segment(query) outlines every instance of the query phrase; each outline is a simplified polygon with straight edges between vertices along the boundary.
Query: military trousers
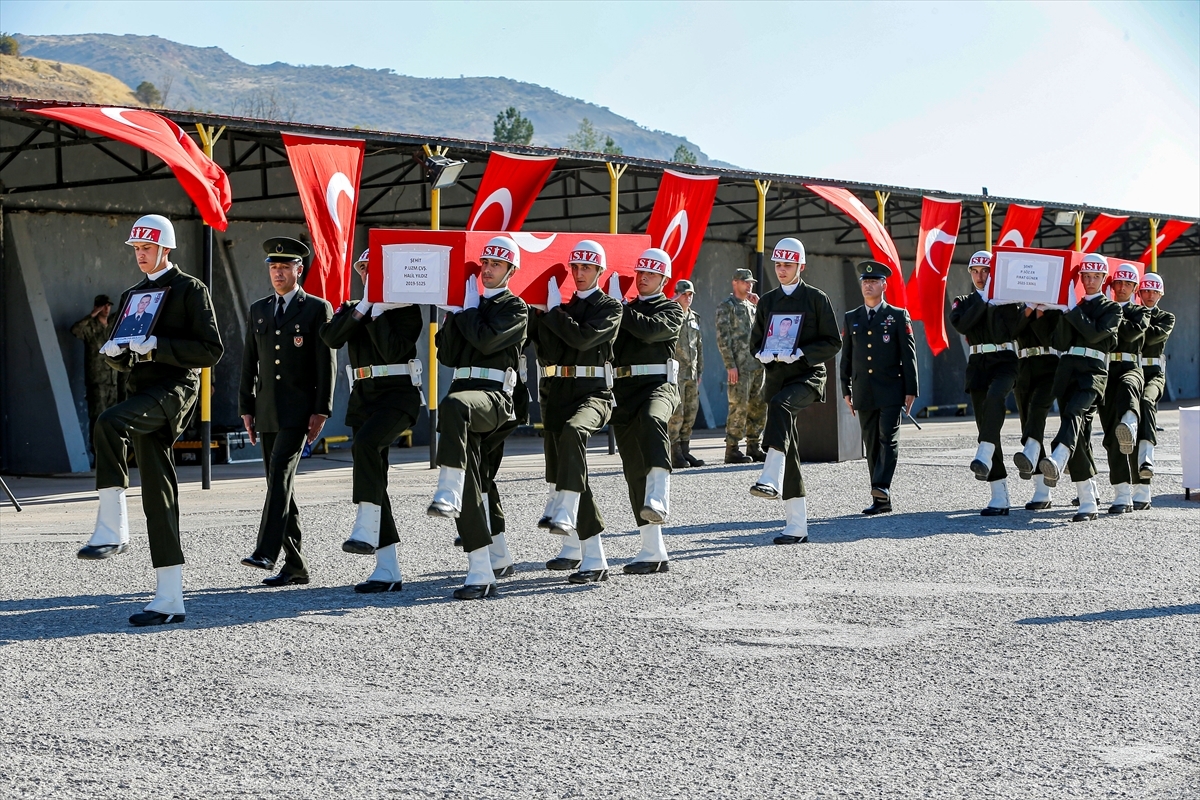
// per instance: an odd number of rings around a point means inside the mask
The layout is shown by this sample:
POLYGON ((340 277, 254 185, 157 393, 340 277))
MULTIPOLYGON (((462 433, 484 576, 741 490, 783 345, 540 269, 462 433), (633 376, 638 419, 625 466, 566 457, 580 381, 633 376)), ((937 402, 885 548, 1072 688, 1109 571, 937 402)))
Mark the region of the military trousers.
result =
POLYGON ((801 470, 801 464, 798 448, 798 432, 797 423, 800 412, 820 399, 819 391, 804 382, 785 386, 768 400, 766 424, 763 439, 763 447, 768 450, 773 449, 783 452, 785 456, 785 463, 782 498, 789 499, 806 496, 801 470))
POLYGON ((412 411, 397 407, 384 407, 372 413, 362 425, 352 428, 353 486, 352 501, 357 504, 365 502, 381 506, 381 517, 379 547, 385 547, 398 543, 399 538, 387 489, 390 448, 397 438, 415 422, 412 411))
POLYGON ((646 477, 652 467, 672 470, 667 426, 679 402, 679 397, 675 385, 663 383, 639 395, 637 403, 620 402, 612 411, 611 423, 618 447, 636 526, 647 524, 640 518, 640 512, 645 506, 646 477))
POLYGON ((511 420, 513 407, 511 397, 498 390, 467 390, 452 392, 444 398, 439 408, 438 422, 439 436, 436 461, 439 466, 463 469, 465 473, 461 512, 456 520, 456 527, 465 551, 469 552, 492 544, 484 493, 486 489, 483 468, 486 463, 484 452, 484 439, 511 420))
POLYGON ((696 417, 699 409, 699 388, 697 380, 682 380, 679 384, 680 404, 670 419, 668 427, 669 440, 672 447, 681 442, 690 442, 696 417))
POLYGON ((145 393, 139 393, 101 413, 93 430, 93 441, 96 454, 96 488, 129 488, 127 449, 131 441, 141 480, 142 504, 146 518, 152 565, 158 568, 184 564, 180 535, 177 479, 172 452, 171 419, 155 397, 145 393))
POLYGON ((602 515, 595 502, 588 478, 586 450, 589 439, 609 422, 613 407, 607 396, 585 398, 574 404, 560 430, 554 431, 548 429, 544 431, 544 450, 546 465, 546 481, 560 491, 565 490, 577 492, 581 494, 576 526, 580 539, 587 539, 603 531, 605 523, 602 515))
POLYGON ((970 391, 978 431, 977 442, 990 442, 995 445, 988 481, 1002 480, 1007 477, 1000 439, 1000 435, 1006 416, 1006 402, 1008 394, 1013 390, 1017 376, 1017 361, 996 363, 983 385, 970 391))
POLYGON ((262 513, 254 556, 276 562, 282 549, 285 555, 285 561, 281 568, 282 573, 308 577, 308 567, 302 552, 302 535, 299 523, 299 512, 294 496, 295 475, 307 436, 307 428, 285 428, 277 432, 259 433, 267 482, 267 493, 262 513))
MULTIPOLYGON (((1136 468, 1131 468, 1131 455, 1122 453, 1115 431, 1125 413, 1132 411, 1136 415, 1140 415, 1144 385, 1143 374, 1138 366, 1119 361, 1111 367, 1100 411, 1101 425, 1103 432, 1102 443, 1107 453, 1111 484, 1132 483, 1136 468)), ((1136 442, 1132 456, 1136 459, 1136 442)))
POLYGON ((1057 398, 1060 412, 1060 425, 1058 433, 1052 443, 1051 450, 1062 444, 1071 449, 1071 456, 1068 462, 1068 470, 1073 481, 1088 480, 1096 474, 1096 468, 1092 452, 1091 435, 1093 410, 1098 400, 1098 392, 1093 388, 1081 388, 1072 384, 1057 398))
MULTIPOLYGON (((1159 366, 1143 367, 1144 388, 1140 403, 1140 415, 1138 433, 1139 442, 1146 441, 1156 445, 1157 441, 1156 433, 1158 404, 1165 391, 1165 372, 1159 366)), ((1133 484, 1150 484, 1152 480, 1140 477, 1140 464, 1138 460, 1137 447, 1130 456, 1133 484)))
POLYGON ((1045 454, 1044 439, 1048 415, 1054 402, 1053 385, 1054 376, 1057 368, 1057 356, 1036 356, 1020 360, 1014 390, 1021 427, 1021 440, 1024 445, 1030 438, 1043 443, 1038 458, 1039 462, 1045 454))
POLYGON ((748 443, 758 443, 762 435, 767 415, 766 401, 763 395, 765 369, 739 369, 739 381, 735 384, 729 384, 727 388, 728 412, 726 427, 727 437, 739 442, 744 437, 748 443))
POLYGON ((483 437, 480 442, 481 452, 480 475, 490 535, 494 536, 504 533, 506 529, 506 521, 496 479, 504 454, 504 444, 508 437, 518 426, 518 420, 512 419, 503 424, 493 432, 483 437))
POLYGON ((902 405, 889 405, 879 408, 856 412, 860 424, 865 454, 871 477, 871 488, 889 489, 895 472, 898 456, 898 435, 901 425, 902 405))

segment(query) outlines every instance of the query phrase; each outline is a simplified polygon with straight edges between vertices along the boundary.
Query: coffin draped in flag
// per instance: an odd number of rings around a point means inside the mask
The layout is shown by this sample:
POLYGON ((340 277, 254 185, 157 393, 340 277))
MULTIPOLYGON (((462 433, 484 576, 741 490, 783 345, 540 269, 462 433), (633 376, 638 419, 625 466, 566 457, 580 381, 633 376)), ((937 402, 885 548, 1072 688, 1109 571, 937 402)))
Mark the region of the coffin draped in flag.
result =
POLYGON ((556 158, 522 156, 493 151, 490 155, 468 221, 467 230, 514 231, 520 230, 532 206, 556 163, 556 158))
POLYGON ((923 197, 921 218, 916 253, 916 267, 907 285, 908 309, 912 318, 923 322, 927 343, 935 356, 947 348, 949 343, 945 323, 945 287, 961 222, 962 202, 923 197))
POLYGON ((1127 220, 1129 216, 1117 216, 1101 213, 1092 222, 1082 234, 1081 239, 1081 251, 1085 253, 1097 252, 1104 242, 1127 220))
POLYGON ((351 267, 354 258, 353 247, 359 188, 366 141, 302 136, 283 134, 283 140, 313 243, 313 257, 304 286, 306 292, 323 298, 336 308, 349 297, 351 267))
POLYGON ((150 152, 168 165, 197 208, 203 220, 215 229, 223 231, 227 228, 226 214, 233 201, 228 177, 178 125, 166 118, 147 110, 116 107, 51 108, 29 109, 31 113, 70 124, 150 152))
POLYGON ((996 242, 996 247, 1032 248, 1044 211, 1043 207, 1036 207, 1017 204, 1011 204, 1007 209, 999 237, 996 242))
POLYGON ((819 185, 805 184, 805 187, 838 208, 856 221, 864 233, 874 259, 889 266, 893 270, 894 280, 889 280, 886 292, 887 302, 895 306, 907 308, 908 304, 903 275, 897 250, 885 227, 871 211, 850 191, 843 188, 819 185))
MULTIPOLYGON (((1156 238, 1157 254, 1161 255, 1175 240, 1191 227, 1193 223, 1179 220, 1168 220, 1159 231, 1156 238)), ((1149 245, 1138 260, 1147 265, 1151 264, 1151 248, 1149 245)))
POLYGON ((662 248, 672 259, 672 276, 665 288, 668 297, 672 295, 676 281, 690 278, 703 241, 718 186, 718 176, 690 175, 664 169, 647 229, 653 247, 662 248))

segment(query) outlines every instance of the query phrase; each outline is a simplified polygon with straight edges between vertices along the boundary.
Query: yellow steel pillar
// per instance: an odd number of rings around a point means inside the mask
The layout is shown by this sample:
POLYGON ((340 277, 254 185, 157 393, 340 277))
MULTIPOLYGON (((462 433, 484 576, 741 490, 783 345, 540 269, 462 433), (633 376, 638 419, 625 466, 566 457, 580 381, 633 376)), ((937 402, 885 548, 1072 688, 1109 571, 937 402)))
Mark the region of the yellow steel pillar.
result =
POLYGON ((764 266, 765 205, 766 201, 766 195, 771 185, 771 181, 754 179, 757 192, 756 252, 756 279, 760 291, 763 291, 762 286, 764 266))
POLYGON ((1074 217, 1075 239, 1075 251, 1080 252, 1082 249, 1082 224, 1084 215, 1082 211, 1076 211, 1074 217))
POLYGON ((885 213, 886 205, 890 197, 890 192, 884 192, 877 190, 874 192, 877 202, 877 218, 881 224, 885 224, 885 213))
POLYGON ((1151 250, 1150 251, 1150 262, 1147 266, 1150 272, 1157 273, 1157 257, 1158 235, 1157 236, 1158 225, 1160 220, 1156 218, 1149 218, 1151 250))
MULTIPOLYGON (((619 193, 619 180, 627 169, 627 164, 616 166, 611 163, 606 163, 610 179, 610 197, 609 234, 618 234, 618 219, 619 207, 618 203, 619 193)), ((608 449, 610 456, 616 452, 615 434, 610 424, 608 430, 608 449)))
POLYGON ((991 252, 992 248, 992 218, 996 203, 982 202, 984 212, 985 222, 985 239, 984 250, 991 252))
MULTIPOLYGON (((425 373, 427 377, 427 406, 429 415, 430 469, 436 469, 438 389, 438 368, 436 338, 438 329, 437 306, 431 304, 429 311, 428 336, 428 352, 429 366, 425 373)), ((430 189, 431 218, 431 230, 440 230, 440 189, 430 189)), ((448 149, 440 146, 432 150, 429 145, 423 145, 425 155, 444 155, 448 149)))
MULTIPOLYGON (((211 416, 212 372, 211 368, 203 368, 201 372, 200 385, 200 429, 201 477, 202 489, 207 490, 211 488, 211 416)), ((213 287, 213 230, 206 222, 203 226, 202 244, 203 248, 203 281, 211 294, 213 287)), ((205 154, 211 159, 213 155, 213 146, 225 131, 224 125, 218 131, 212 126, 197 124, 196 128, 205 154)))

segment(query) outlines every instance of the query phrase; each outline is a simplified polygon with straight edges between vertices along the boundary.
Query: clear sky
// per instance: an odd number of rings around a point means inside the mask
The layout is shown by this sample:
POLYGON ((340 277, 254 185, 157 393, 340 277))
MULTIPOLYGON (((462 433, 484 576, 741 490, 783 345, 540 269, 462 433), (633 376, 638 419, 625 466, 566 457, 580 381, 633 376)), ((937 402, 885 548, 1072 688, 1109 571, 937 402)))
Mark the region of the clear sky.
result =
POLYGON ((250 63, 351 64, 418 76, 501 76, 539 84, 605 106, 650 128, 686 135, 710 156, 752 169, 955 191, 1069 202, 1200 217, 1200 2, 800 3, 711 2, 407 3, 359 2, 101 2, 4 0, 1 24, 5 31, 29 34, 101 33, 156 35, 196 46, 216 46, 250 63))

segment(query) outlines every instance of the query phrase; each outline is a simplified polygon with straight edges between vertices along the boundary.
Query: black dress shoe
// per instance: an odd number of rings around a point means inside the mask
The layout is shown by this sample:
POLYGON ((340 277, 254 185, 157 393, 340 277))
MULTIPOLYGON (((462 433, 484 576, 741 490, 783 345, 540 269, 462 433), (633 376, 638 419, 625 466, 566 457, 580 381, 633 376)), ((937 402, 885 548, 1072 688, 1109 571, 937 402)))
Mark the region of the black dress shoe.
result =
POLYGON ((427 511, 427 515, 431 517, 438 517, 450 519, 454 519, 458 518, 460 512, 448 504, 440 501, 435 501, 428 506, 427 511))
POLYGON ((453 542, 453 546, 461 548, 463 545, 461 536, 456 536, 453 542))
POLYGON ((877 487, 872 487, 870 494, 874 500, 886 501, 890 500, 890 492, 888 489, 877 487))
POLYGON ((551 528, 551 517, 547 516, 543 516, 537 523, 536 527, 540 529, 547 529, 547 530, 551 528))
POLYGON ((185 614, 164 614, 159 612, 147 610, 133 614, 129 618, 130 624, 137 627, 142 627, 181 623, 185 621, 185 614))
POLYGON ((991 470, 991 466, 979 460, 973 460, 970 465, 970 470, 973 473, 977 480, 987 481, 991 470))
POLYGON ((1074 508, 1079 506, 1079 498, 1077 497, 1072 499, 1071 504, 1074 508))
POLYGON ((568 536, 573 534, 577 535, 577 530, 561 522, 559 523, 550 523, 549 532, 554 535, 564 536, 568 536))
POLYGON ((750 492, 751 495, 768 499, 779 499, 780 495, 778 491, 766 484, 756 483, 751 487, 750 492))
POLYGON ((1108 514, 1112 515, 1130 513, 1134 512, 1134 506, 1123 504, 1113 504, 1108 510, 1108 514))
POLYGON ((980 515, 985 517, 1000 516, 1008 516, 1010 513, 1010 509, 1006 507, 1004 508, 997 508, 988 506, 980 511, 980 515))
POLYGON ((1052 506, 1052 501, 1030 501, 1025 505, 1025 509, 1029 511, 1037 511, 1050 509, 1052 506))
POLYGON ((1139 477, 1143 480, 1150 481, 1153 477, 1153 466, 1149 463, 1142 463, 1139 468, 1139 477))
POLYGON ((510 564, 510 565, 497 569, 493 569, 493 572, 496 578, 502 578, 511 576, 515 574, 515 566, 510 564))
POLYGON ((268 586, 275 587, 282 587, 290 585, 305 585, 309 584, 310 580, 308 576, 301 575, 290 573, 280 572, 279 574, 263 580, 262 583, 268 586))
POLYGON ((666 522, 667 516, 647 505, 642 508, 639 515, 641 519, 650 524, 662 524, 666 522))
POLYGON ((252 556, 241 559, 240 563, 245 566, 270 571, 274 571, 275 563, 261 556, 250 555, 252 556))
POLYGON ((1094 521, 1098 519, 1098 513, 1093 512, 1091 513, 1077 512, 1072 518, 1072 522, 1094 521))
POLYGON ((466 600, 474 600, 481 599, 491 596, 496 596, 499 594, 495 584, 485 584, 481 585, 465 585, 453 591, 453 596, 455 599, 466 600))
POLYGON ((546 562, 546 569, 554 571, 562 571, 578 569, 581 563, 581 559, 555 558, 546 562))
POLYGON ((377 548, 364 541, 354 539, 349 539, 342 543, 342 550, 347 553, 359 555, 373 555, 377 548))
POLYGON ((669 561, 663 561, 657 562, 653 561, 642 561, 628 563, 622 568, 625 574, 637 575, 652 574, 669 571, 669 561))
POLYGON ((787 545, 808 543, 808 537, 806 536, 798 537, 790 535, 783 535, 781 534, 773 539, 774 544, 779 545, 787 545))
POLYGON ((127 551, 129 545, 124 543, 113 545, 86 545, 78 551, 77 557, 82 560, 103 560, 127 551))
POLYGON ((599 570, 585 570, 574 573, 568 576, 568 582, 574 584, 582 584, 602 582, 608 580, 609 574, 607 569, 599 570))
POLYGON ((1023 480, 1030 480, 1036 469, 1036 465, 1027 458, 1023 451, 1018 451, 1013 455, 1014 464, 1018 467, 1019 477, 1023 480))
POLYGON ((354 591, 358 593, 369 594, 375 593, 398 592, 402 590, 403 586, 401 581, 394 582, 373 580, 369 580, 355 585, 354 591))
POLYGON ((875 515, 892 512, 893 508, 891 502, 876 500, 871 506, 863 510, 861 513, 865 515, 875 515))

